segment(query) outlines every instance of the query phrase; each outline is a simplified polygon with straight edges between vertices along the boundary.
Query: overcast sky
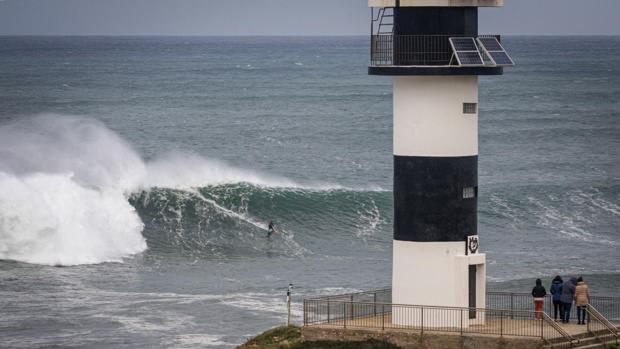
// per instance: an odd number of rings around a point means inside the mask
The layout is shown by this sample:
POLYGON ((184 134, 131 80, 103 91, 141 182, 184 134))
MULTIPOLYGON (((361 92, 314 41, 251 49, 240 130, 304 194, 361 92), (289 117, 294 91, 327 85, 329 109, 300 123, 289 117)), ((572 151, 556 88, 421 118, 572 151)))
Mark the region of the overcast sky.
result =
MULTIPOLYGON (((42 34, 47 35, 366 35, 369 31, 369 11, 366 0, 148 0, 0 0, 0 35, 42 34)), ((505 0, 506 6, 500 9, 481 9, 481 33, 543 35, 582 35, 603 34, 620 35, 620 0, 505 0)))

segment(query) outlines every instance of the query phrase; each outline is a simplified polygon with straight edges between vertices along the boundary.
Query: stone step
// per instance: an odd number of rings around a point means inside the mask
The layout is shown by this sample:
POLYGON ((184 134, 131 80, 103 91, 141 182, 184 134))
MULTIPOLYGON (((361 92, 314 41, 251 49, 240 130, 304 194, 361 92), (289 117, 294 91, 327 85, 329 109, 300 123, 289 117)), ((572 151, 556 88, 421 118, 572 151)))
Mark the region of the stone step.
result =
POLYGON ((615 343, 615 339, 611 341, 611 338, 602 338, 602 341, 595 337, 591 337, 586 340, 583 340, 574 348, 579 349, 595 349, 602 348, 607 349, 609 345, 615 343))
MULTIPOLYGON (((599 338, 592 336, 579 338, 577 343, 572 347, 575 349, 595 349, 602 348, 607 349, 609 344, 615 343, 615 339, 613 339, 611 335, 606 336, 602 336, 599 338)), ((567 348, 566 343, 560 342, 556 342, 558 343, 553 343, 546 346, 543 348, 550 349, 556 349, 567 348)))
POLYGON ((610 343, 611 344, 615 342, 609 342, 607 343, 595 343, 584 346, 579 345, 573 348, 578 349, 607 349, 610 343))

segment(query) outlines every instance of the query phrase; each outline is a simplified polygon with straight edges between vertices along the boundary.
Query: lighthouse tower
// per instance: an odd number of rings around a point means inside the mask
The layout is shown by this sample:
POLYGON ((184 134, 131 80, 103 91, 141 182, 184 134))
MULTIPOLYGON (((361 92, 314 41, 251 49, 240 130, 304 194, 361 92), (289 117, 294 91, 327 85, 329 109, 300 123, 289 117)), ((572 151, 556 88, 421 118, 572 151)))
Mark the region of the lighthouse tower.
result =
MULTIPOLYGON (((393 276, 392 303, 418 305, 472 308, 485 307, 485 255, 480 252, 477 222, 478 172, 478 75, 502 75, 504 67, 515 65, 503 47, 499 36, 478 35, 478 7, 501 7, 504 0, 368 0, 372 10, 371 61, 368 74, 391 76, 393 80, 394 204, 393 276)), ((393 314, 393 322, 400 323, 399 314, 393 314)), ((468 316, 475 319, 476 311, 469 311, 468 316)), ((427 319, 425 325, 432 326, 427 319)))

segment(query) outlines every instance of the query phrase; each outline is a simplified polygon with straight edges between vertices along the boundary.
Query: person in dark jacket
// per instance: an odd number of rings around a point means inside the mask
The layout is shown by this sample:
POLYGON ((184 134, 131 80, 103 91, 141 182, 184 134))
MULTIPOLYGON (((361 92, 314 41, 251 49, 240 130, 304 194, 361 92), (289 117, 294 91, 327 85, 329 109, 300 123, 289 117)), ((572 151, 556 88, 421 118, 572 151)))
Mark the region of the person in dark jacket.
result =
POLYGON ((558 313, 562 321, 564 318, 563 311, 563 307, 561 299, 563 280, 558 274, 553 280, 549 290, 552 295, 552 299, 554 308, 554 320, 558 322, 558 313))
POLYGON ((536 280, 536 285, 533 289, 532 291, 532 295, 534 299, 535 310, 536 314, 536 318, 541 319, 542 319, 542 314, 545 297, 547 293, 545 288, 542 286, 542 282, 540 278, 536 280))
POLYGON ((268 224, 268 233, 267 237, 271 237, 272 234, 276 232, 276 230, 274 224, 272 220, 270 220, 268 224))
POLYGON ((569 281, 565 282, 562 287, 562 291, 561 300, 563 304, 564 312, 563 323, 568 323, 570 319, 570 313, 574 297, 577 280, 574 276, 569 281))

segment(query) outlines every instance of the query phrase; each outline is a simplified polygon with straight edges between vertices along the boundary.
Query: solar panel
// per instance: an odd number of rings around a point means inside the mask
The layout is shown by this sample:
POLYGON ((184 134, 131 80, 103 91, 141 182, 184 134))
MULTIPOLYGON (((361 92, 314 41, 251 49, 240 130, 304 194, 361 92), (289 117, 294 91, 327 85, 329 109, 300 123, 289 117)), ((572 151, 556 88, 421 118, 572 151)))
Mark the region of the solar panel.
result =
POLYGON ((458 62, 459 66, 483 66, 484 63, 477 46, 473 37, 455 37, 449 39, 451 45, 455 56, 458 62))
POLYGON ((495 37, 486 37, 482 38, 477 38, 477 40, 484 52, 487 57, 489 57, 493 64, 500 66, 514 66, 515 64, 511 57, 507 53, 503 47, 495 37))
POLYGON ((513 66, 514 64, 510 57, 508 56, 506 52, 495 52, 493 51, 488 53, 490 54, 492 60, 498 65, 503 66, 513 66))
POLYGON ((483 63, 479 53, 477 52, 458 52, 457 55, 459 59, 460 65, 482 65, 483 63))
POLYGON ((451 38, 453 46, 456 51, 478 51, 477 47, 472 37, 462 37, 460 38, 451 38))
POLYGON ((484 37, 482 38, 478 38, 478 41, 489 51, 502 51, 504 50, 500 43, 498 42, 496 38, 492 37, 484 37))

